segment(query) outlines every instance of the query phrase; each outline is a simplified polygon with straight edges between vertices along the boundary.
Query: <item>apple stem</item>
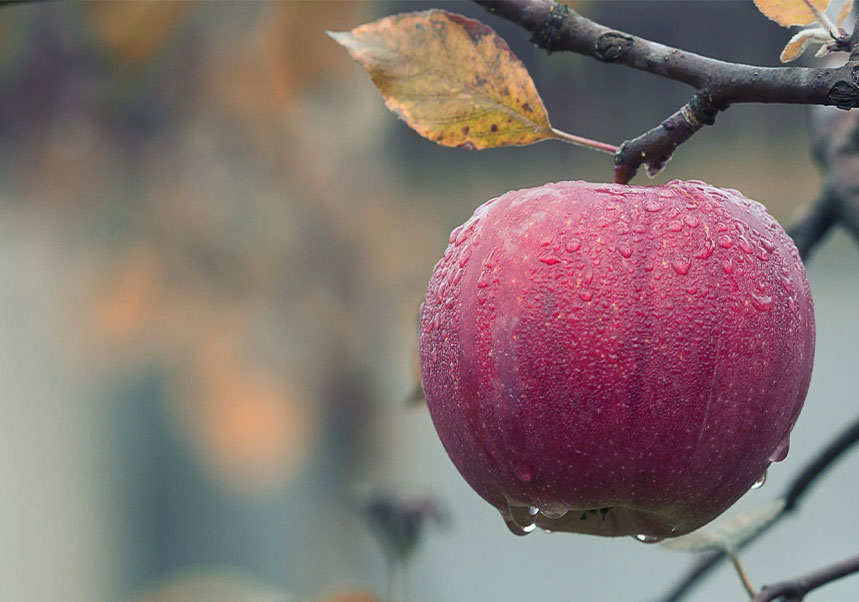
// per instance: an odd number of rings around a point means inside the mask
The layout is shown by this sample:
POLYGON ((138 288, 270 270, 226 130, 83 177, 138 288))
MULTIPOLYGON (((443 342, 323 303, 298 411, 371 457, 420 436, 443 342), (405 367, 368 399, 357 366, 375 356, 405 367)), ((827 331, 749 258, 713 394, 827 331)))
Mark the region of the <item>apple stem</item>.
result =
POLYGON ((756 598, 757 593, 736 552, 732 550, 726 550, 726 553, 730 559, 744 587, 751 598, 756 598))
POLYGON ((551 129, 556 139, 558 139, 573 144, 593 149, 602 152, 613 154, 617 153, 618 147, 613 145, 570 134, 553 127, 551 129))

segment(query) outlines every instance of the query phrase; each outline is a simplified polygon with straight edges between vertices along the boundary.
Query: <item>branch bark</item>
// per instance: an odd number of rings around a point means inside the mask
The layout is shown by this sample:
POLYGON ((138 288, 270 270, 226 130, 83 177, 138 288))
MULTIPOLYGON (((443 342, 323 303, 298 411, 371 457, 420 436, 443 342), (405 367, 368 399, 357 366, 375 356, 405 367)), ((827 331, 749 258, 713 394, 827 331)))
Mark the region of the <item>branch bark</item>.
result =
MULTIPOLYGON (((569 51, 593 57, 600 61, 624 65, 687 84, 697 90, 689 102, 655 128, 624 143, 615 156, 616 180, 626 184, 643 164, 652 173, 659 171, 676 148, 704 126, 714 123, 716 115, 734 103, 748 102, 832 105, 845 110, 859 106, 859 58, 854 51, 849 62, 842 66, 833 68, 781 67, 762 67, 723 61, 688 52, 608 28, 583 17, 568 7, 549 0, 473 0, 490 12, 518 24, 532 34, 532 42, 548 52, 569 51)), ((852 36, 844 41, 844 45, 859 43, 852 36)))
POLYGON ((779 599, 787 601, 801 601, 808 592, 845 576, 859 572, 859 556, 855 556, 834 563, 793 579, 780 582, 770 586, 766 586, 754 597, 752 602, 768 602, 779 599))

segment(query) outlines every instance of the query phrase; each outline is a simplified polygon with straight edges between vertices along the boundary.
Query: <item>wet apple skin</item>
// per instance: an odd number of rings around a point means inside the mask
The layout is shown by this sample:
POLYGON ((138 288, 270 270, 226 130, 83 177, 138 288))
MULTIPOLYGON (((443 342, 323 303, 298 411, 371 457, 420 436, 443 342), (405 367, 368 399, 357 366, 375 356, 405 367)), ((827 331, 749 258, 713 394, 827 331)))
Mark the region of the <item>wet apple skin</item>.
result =
POLYGON ((679 180, 660 187, 566 182, 510 192, 481 206, 465 224, 451 233, 450 244, 435 268, 421 312, 420 356, 423 386, 434 425, 451 460, 471 487, 510 520, 510 508, 534 507, 543 511, 534 517, 541 528, 610 536, 631 535, 664 538, 692 531, 722 513, 758 480, 772 461, 783 457, 808 389, 813 362, 815 334, 813 304, 803 266, 793 242, 763 206, 735 191, 679 180))

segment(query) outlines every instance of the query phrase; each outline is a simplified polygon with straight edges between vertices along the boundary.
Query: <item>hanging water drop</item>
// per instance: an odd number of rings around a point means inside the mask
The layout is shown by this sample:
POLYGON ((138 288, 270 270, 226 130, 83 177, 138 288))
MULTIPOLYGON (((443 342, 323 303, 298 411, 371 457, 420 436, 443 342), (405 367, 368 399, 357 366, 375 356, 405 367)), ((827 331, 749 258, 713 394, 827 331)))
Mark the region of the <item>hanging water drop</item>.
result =
POLYGON ((767 476, 767 472, 765 471, 751 487, 751 490, 759 489, 760 488, 765 484, 767 476))
POLYGON ((788 454, 790 445, 789 435, 783 439, 778 446, 769 459, 773 462, 780 462, 784 460, 788 454))
POLYGON ((528 528, 524 528, 516 524, 512 519, 505 517, 505 523, 512 534, 519 536, 524 536, 529 534, 535 530, 536 525, 532 525, 528 528))
POLYGON ((657 537, 644 534, 638 534, 633 537, 638 541, 644 543, 650 544, 654 544, 662 541, 662 538, 657 537))
MULTIPOLYGON (((511 503, 508 506, 508 513, 509 519, 521 532, 516 534, 527 534, 532 532, 536 527, 536 522, 539 511, 535 506, 522 506, 511 503)), ((513 530, 508 521, 508 527, 513 530)))

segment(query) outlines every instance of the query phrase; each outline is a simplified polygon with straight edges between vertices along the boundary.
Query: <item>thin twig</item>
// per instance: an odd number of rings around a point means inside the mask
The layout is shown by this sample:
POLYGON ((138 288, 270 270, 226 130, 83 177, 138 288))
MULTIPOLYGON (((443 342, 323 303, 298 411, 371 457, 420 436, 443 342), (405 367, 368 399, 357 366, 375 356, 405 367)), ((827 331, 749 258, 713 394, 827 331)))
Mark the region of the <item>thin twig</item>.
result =
POLYGON ((769 602, 777 599, 796 600, 802 600, 807 593, 826 584, 851 574, 859 573, 859 555, 857 555, 834 563, 798 577, 765 587, 754 597, 752 602, 769 602))
MULTIPOLYGON (((627 182, 641 165, 647 165, 651 173, 659 170, 670 157, 673 150, 705 125, 713 124, 717 114, 733 103, 786 103, 832 105, 845 110, 859 105, 859 86, 853 76, 854 62, 836 68, 764 67, 721 61, 661 44, 602 26, 551 0, 473 0, 490 12, 518 24, 532 34, 532 42, 549 52, 570 51, 590 56, 604 62, 621 64, 690 85, 698 91, 688 103, 657 127, 623 144, 615 156, 617 181, 627 182)), ((857 43, 855 31, 849 42, 857 43)))
POLYGON ((744 587, 751 598, 753 598, 757 595, 757 591, 755 589, 736 552, 726 552, 734 567, 744 587))

